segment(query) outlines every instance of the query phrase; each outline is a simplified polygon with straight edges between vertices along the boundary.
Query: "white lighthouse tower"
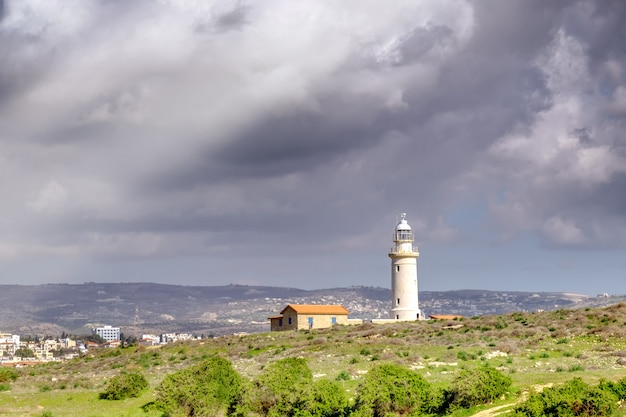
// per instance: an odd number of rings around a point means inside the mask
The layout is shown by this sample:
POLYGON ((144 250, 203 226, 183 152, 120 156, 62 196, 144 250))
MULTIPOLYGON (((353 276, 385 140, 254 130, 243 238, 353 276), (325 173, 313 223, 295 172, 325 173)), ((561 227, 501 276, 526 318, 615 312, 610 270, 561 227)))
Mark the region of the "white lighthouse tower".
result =
POLYGON ((396 227, 393 240, 396 244, 391 250, 389 254, 392 269, 391 274, 392 308, 390 311, 390 319, 401 320, 416 320, 423 319, 422 313, 419 308, 418 301, 417 260, 419 255, 418 248, 413 245, 414 240, 413 233, 410 226, 406 220, 406 213, 401 213, 401 219, 396 227))

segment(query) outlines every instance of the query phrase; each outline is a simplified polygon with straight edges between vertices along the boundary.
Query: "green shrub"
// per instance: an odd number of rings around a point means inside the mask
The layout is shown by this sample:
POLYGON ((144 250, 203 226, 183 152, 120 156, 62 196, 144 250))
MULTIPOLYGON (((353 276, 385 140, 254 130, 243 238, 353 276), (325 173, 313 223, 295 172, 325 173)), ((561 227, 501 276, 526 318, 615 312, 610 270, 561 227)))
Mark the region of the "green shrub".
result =
POLYGON ((413 414, 417 415, 422 412, 427 412, 438 407, 438 404, 433 404, 432 390, 429 384, 421 375, 397 365, 389 364, 384 364, 371 368, 357 390, 355 404, 356 416, 395 416, 413 414))
POLYGON ((245 392, 242 400, 234 414, 236 416, 269 416, 328 417, 341 417, 347 414, 349 403, 343 388, 335 382, 327 380, 313 381, 312 374, 305 360, 301 358, 286 358, 268 365, 245 392))
POLYGON ((616 382, 613 382, 605 380, 604 379, 600 381, 599 386, 600 389, 609 391, 615 394, 619 400, 626 400, 626 377, 616 382))
POLYGON ((575 378, 563 384, 545 389, 540 393, 531 394, 526 401, 514 409, 512 416, 522 416, 535 417, 544 416, 548 417, 571 416, 611 416, 617 405, 617 396, 606 386, 602 387, 602 384, 596 387, 589 386, 579 378, 575 378))
POLYGON ((15 381, 18 377, 19 375, 18 371, 12 368, 0 368, 0 383, 3 383, 15 381))
POLYGON ((472 406, 489 403, 507 392, 512 382, 510 378, 494 368, 485 366, 477 368, 461 370, 444 392, 445 403, 443 407, 447 409, 464 408, 468 408, 472 406))
POLYGON ((351 377, 350 373, 344 370, 343 370, 336 376, 335 380, 339 381, 342 380, 350 380, 351 378, 351 377))
POLYGON ((10 390, 10 386, 8 384, 0 383, 0 392, 2 391, 6 391, 10 390))
POLYGON ((123 399, 138 397, 143 391, 149 387, 149 383, 143 375, 138 373, 123 373, 110 379, 104 391, 99 394, 99 399, 112 400, 125 400, 123 399))
POLYGON ((305 360, 301 358, 285 358, 268 365, 256 379, 251 389, 246 391, 242 405, 238 409, 238 415, 246 416, 252 412, 262 416, 290 416, 303 409, 313 393, 311 388, 313 381, 312 374, 305 360))
POLYGON ((211 357, 197 364, 166 376, 162 383, 155 389, 156 399, 153 405, 156 409, 163 411, 167 416, 206 416, 223 415, 233 410, 241 395, 242 380, 229 361, 219 357, 211 357))
POLYGON ((468 359, 467 352, 463 351, 458 351, 456 355, 458 359, 465 361, 469 360, 468 359))
POLYGON ((347 415, 349 408, 349 401, 343 388, 336 383, 328 380, 319 380, 314 383, 312 387, 312 395, 305 405, 301 413, 296 411, 295 415, 301 416, 322 417, 342 417, 347 415))

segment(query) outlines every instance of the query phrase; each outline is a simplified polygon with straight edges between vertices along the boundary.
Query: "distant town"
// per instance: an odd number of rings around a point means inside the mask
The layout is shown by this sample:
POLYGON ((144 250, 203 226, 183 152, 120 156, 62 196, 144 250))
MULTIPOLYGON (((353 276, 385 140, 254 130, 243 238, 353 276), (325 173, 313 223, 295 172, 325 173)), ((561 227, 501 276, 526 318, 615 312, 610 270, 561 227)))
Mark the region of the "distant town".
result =
POLYGON ((185 340, 198 339, 202 337, 184 333, 170 333, 158 335, 145 334, 138 338, 132 336, 127 338, 122 334, 119 327, 105 326, 92 329, 92 334, 83 336, 71 336, 64 333, 59 337, 47 336, 22 339, 20 335, 0 332, 0 365, 17 367, 33 365, 43 362, 69 360, 85 354, 94 349, 113 348, 132 345, 149 346, 158 346, 185 340))

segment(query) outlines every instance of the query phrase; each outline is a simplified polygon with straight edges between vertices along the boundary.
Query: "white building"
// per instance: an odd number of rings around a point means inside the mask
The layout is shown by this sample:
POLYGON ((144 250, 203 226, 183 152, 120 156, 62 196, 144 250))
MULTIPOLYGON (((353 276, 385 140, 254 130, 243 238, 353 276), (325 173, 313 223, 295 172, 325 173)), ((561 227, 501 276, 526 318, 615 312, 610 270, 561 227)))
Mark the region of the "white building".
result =
POLYGON ((13 356, 16 350, 20 348, 20 335, 13 335, 9 333, 0 333, 0 358, 7 356, 13 356))
POLYGON ((399 320, 415 320, 424 319, 423 315, 419 308, 418 299, 417 259, 419 256, 418 248, 413 245, 414 240, 413 233, 410 226, 405 219, 407 213, 401 213, 401 219, 396 227, 393 240, 395 245, 390 251, 388 255, 391 259, 391 274, 392 306, 390 313, 390 319, 399 320))
POLYGON ((111 341, 120 340, 120 327, 113 327, 109 325, 105 325, 104 327, 100 327, 95 329, 95 333, 107 341, 111 341))
POLYGON ((161 343, 173 343, 178 341, 189 340, 193 339, 193 336, 191 334, 179 333, 181 334, 175 333, 169 333, 167 334, 162 334, 161 337, 161 343))

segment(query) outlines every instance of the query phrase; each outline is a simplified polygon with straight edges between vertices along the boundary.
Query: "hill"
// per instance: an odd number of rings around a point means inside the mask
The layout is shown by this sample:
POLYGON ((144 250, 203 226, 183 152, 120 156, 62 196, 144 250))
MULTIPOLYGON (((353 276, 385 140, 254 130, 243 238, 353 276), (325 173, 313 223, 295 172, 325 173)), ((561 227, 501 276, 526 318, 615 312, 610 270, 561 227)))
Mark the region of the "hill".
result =
MULTIPOLYGON (((215 286, 188 286, 147 283, 86 283, 82 284, 51 284, 31 286, 13 285, 0 285, 0 331, 34 335, 58 334, 62 332, 82 333, 97 325, 108 324, 122 327, 125 334, 176 332, 219 335, 240 332, 260 332, 269 330, 268 317, 277 313, 288 303, 318 303, 343 304, 350 312, 350 317, 365 319, 387 317, 391 294, 389 289, 374 287, 357 287, 309 290, 289 288, 237 285, 215 286)), ((459 290, 439 292, 420 291, 420 306, 426 314, 451 314, 467 316, 502 314, 513 311, 535 311, 603 305, 620 301, 623 297, 600 298, 568 293, 503 292, 479 290, 459 290)))
MULTIPOLYGON (((216 355, 228 360, 245 380, 253 381, 271 364, 286 358, 305 358, 314 380, 336 381, 350 397, 355 397, 369 370, 379 364, 394 364, 413 371, 434 387, 447 387, 465 369, 476 369, 488 366, 511 378, 512 386, 506 395, 497 401, 452 415, 467 416, 486 408, 498 408, 499 412, 509 409, 534 390, 578 378, 588 384, 596 384, 602 379, 616 381, 626 377, 626 303, 602 308, 562 309, 533 313, 513 313, 448 321, 403 322, 386 325, 366 324, 328 329, 296 332, 258 333, 245 336, 227 336, 149 348, 139 347, 93 350, 83 357, 66 362, 51 363, 18 370, 17 380, 5 384, 5 390, 0 390, 0 415, 46 415, 51 416, 96 415, 104 417, 121 415, 155 417, 163 414, 152 411, 144 413, 142 407, 155 399, 155 390, 166 376, 216 355), (147 378, 150 388, 139 397, 122 401, 99 400, 98 396, 111 378, 126 372, 139 372, 147 378)), ((625 410, 620 407, 615 415, 625 415, 625 410)))

